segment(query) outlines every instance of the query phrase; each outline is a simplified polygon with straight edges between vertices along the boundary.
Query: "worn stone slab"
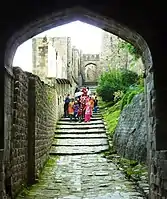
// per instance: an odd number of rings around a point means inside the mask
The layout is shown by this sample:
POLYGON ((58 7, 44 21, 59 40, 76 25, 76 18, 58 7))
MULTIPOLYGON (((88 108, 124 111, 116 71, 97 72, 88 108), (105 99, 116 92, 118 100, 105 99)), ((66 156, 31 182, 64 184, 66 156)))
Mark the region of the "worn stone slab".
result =
POLYGON ((80 133, 74 133, 76 134, 72 133, 74 134, 70 133, 68 133, 64 134, 66 133, 57 135, 56 134, 55 138, 64 139, 70 139, 68 138, 75 139, 83 139, 88 138, 86 139, 99 138, 107 138, 106 134, 104 133, 106 132, 103 133, 99 135, 99 133, 86 134, 80 133))
POLYGON ((101 120, 90 121, 89 123, 82 122, 80 123, 77 121, 72 121, 71 123, 69 118, 67 121, 61 121, 61 120, 56 124, 59 125, 70 125, 68 124, 73 125, 81 125, 94 124, 92 125, 99 124, 103 124, 103 121, 101 120))
POLYGON ((75 146, 71 147, 67 146, 52 146, 50 153, 51 154, 55 154, 56 156, 56 154, 60 155, 63 154, 61 155, 76 154, 84 154, 99 153, 108 149, 109 147, 108 145, 104 145, 102 146, 75 146))
POLYGON ((76 139, 61 139, 57 138, 53 143, 53 145, 55 145, 60 146, 58 145, 67 146, 89 146, 87 145, 92 146, 103 145, 107 145, 108 143, 107 139, 106 138, 94 139, 78 139, 80 138, 76 139))
POLYGON ((76 133, 85 134, 90 133, 88 134, 95 133, 100 133, 98 134, 103 133, 107 132, 106 131, 106 130, 102 128, 100 129, 56 129, 55 135, 57 133, 63 133, 61 134, 66 133, 70 133, 68 134, 72 133, 76 133))
POLYGON ((84 124, 76 124, 75 126, 71 124, 67 125, 61 125, 57 126, 57 129, 91 129, 95 128, 93 129, 105 128, 104 124, 91 124, 87 123, 87 124, 82 125, 84 124))
POLYGON ((126 179, 124 175, 112 162, 108 163, 106 159, 100 154, 94 154, 90 155, 86 155, 64 156, 60 156, 57 160, 52 167, 44 169, 38 183, 34 185, 32 190, 25 196, 21 197, 21 194, 15 199, 22 199, 20 198, 31 199, 143 199, 142 195, 136 190, 134 184, 126 179))
MULTIPOLYGON (((93 116, 95 117, 91 118, 91 121, 101 120, 101 117, 97 117, 93 116)), ((69 121, 69 118, 61 118, 60 122, 61 121, 69 121)))
POLYGON ((98 112, 96 113, 93 112, 93 116, 101 116, 102 114, 98 112))

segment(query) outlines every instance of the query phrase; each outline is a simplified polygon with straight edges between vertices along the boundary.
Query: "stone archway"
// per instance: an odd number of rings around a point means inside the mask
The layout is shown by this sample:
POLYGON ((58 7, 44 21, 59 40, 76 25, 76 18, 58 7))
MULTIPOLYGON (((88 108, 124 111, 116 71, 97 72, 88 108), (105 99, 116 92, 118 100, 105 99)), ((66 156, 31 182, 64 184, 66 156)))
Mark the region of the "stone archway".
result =
POLYGON ((97 70, 97 65, 93 63, 87 63, 89 64, 85 65, 85 82, 97 82, 98 75, 97 70))
MULTIPOLYGON (((148 103, 147 110, 147 118, 149 137, 149 141, 153 146, 156 141, 156 135, 151 133, 155 131, 155 111, 153 110, 156 97, 154 89, 154 74, 152 68, 152 60, 150 51, 147 44, 143 38, 137 33, 133 31, 113 20, 97 14, 86 9, 79 7, 75 7, 75 8, 63 10, 64 11, 53 13, 46 17, 40 18, 37 20, 34 19, 31 23, 25 25, 25 27, 19 30, 14 34, 12 36, 8 42, 6 47, 5 58, 5 66, 8 72, 12 73, 11 67, 14 55, 18 46, 28 39, 44 31, 49 29, 72 21, 79 20, 96 26, 116 35, 129 42, 135 46, 141 54, 145 68, 144 73, 146 77, 146 98, 148 103)), ((10 86, 5 88, 5 94, 10 98, 10 86)), ((8 77, 5 75, 5 82, 9 81, 8 77)), ((10 99, 8 101, 4 103, 10 103, 10 99)), ((5 117, 6 115, 6 111, 5 109, 5 117)), ((7 129, 10 127, 6 126, 6 127, 7 129)), ((9 125, 8 123, 4 125, 9 125)), ((149 156, 152 157, 152 154, 149 156)), ((148 147, 151 148, 151 146, 148 147)), ((156 150, 156 148, 153 149, 156 150)), ((5 107, 6 109, 6 104, 5 107)))

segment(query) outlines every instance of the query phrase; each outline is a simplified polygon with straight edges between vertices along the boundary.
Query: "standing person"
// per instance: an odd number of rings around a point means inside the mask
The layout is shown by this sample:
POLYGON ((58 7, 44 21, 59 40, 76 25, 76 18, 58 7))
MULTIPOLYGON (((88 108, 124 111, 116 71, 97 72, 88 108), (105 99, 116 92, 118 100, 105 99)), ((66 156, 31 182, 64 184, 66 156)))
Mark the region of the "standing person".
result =
POLYGON ((97 113, 98 104, 98 100, 96 95, 94 102, 94 112, 97 113))
POLYGON ((72 121, 72 119, 74 116, 74 99, 72 98, 69 103, 68 108, 68 112, 70 117, 70 121, 72 121))
POLYGON ((91 104, 89 98, 87 98, 87 100, 85 110, 85 122, 89 122, 91 118, 91 104))
POLYGON ((91 109, 91 118, 93 115, 94 103, 94 101, 92 97, 90 97, 90 101, 91 109))
POLYGON ((82 119, 84 119, 85 115, 86 101, 87 97, 88 99, 87 92, 86 88, 83 88, 82 91, 83 93, 80 99, 80 104, 81 102, 80 106, 81 104, 82 114, 82 119))
POLYGON ((68 115, 68 107, 70 100, 70 94, 68 94, 65 99, 64 106, 64 117, 67 117, 68 115))
POLYGON ((78 119, 80 123, 82 120, 82 108, 80 103, 78 111, 78 119))
POLYGON ((74 104, 74 119, 77 120, 78 116, 79 105, 77 101, 75 101, 74 104))

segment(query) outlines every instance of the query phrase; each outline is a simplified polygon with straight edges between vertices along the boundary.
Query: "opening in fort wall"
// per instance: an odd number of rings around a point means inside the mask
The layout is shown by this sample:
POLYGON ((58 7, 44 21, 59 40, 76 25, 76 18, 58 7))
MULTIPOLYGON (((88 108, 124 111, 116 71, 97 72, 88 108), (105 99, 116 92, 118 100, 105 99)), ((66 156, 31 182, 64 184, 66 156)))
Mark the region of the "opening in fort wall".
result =
MULTIPOLYGON (((153 103, 156 99, 155 95, 154 82, 154 75, 152 71, 152 60, 150 51, 148 46, 144 39, 140 35, 115 21, 106 18, 83 8, 78 7, 57 13, 51 15, 32 22, 31 24, 27 24, 24 28, 16 33, 11 39, 8 43, 6 50, 5 65, 12 75, 9 77, 6 76, 6 81, 10 82, 11 78, 15 78, 16 72, 13 73, 12 65, 14 56, 17 48, 24 42, 34 36, 40 33, 56 26, 62 25, 72 21, 79 20, 98 27, 115 35, 130 43, 135 46, 139 53, 141 57, 142 61, 144 65, 144 71, 142 71, 145 76, 145 90, 146 110, 147 110, 146 114, 148 137, 148 154, 150 154, 147 160, 151 162, 152 155, 152 151, 157 149, 155 147, 156 136, 152 134, 155 130, 154 120, 151 118, 155 118, 154 105, 153 103), (153 143, 152 147, 150 143, 153 143)), ((76 81, 74 81, 75 77, 73 79, 68 79, 72 73, 69 63, 70 61, 70 57, 65 60, 67 67, 67 73, 65 74, 65 78, 58 78, 56 81, 57 96, 56 100, 59 101, 59 99, 65 96, 67 89, 71 89, 71 93, 77 84, 80 84, 76 81)), ((11 90, 11 86, 5 85, 5 91, 8 100, 5 102, 6 108, 5 112, 5 116, 12 119, 13 115, 11 114, 12 110, 13 102, 12 94, 14 90, 11 90), (10 112, 6 111, 9 107, 10 112)), ((84 55, 83 57, 85 62, 84 67, 88 66, 90 62, 99 62, 99 55, 94 55, 90 56, 84 55)), ((50 39, 46 41, 41 40, 41 42, 50 42, 52 46, 55 43, 66 42, 67 54, 71 52, 68 51, 68 46, 70 46, 69 38, 65 41, 61 40, 57 41, 50 39)), ((39 50, 41 55, 46 54, 52 50, 47 47, 38 49, 34 47, 35 51, 39 50)), ((72 61, 78 63, 83 60, 79 59, 80 54, 75 48, 71 50, 79 58, 72 61)), ((11 124, 6 122, 5 125, 6 128, 5 135, 12 133, 7 129, 11 129, 11 124)), ((25 176, 21 175, 20 180, 21 183, 25 183, 27 173, 26 175, 24 171, 24 175, 25 176)), ((24 81, 23 85, 21 84, 22 89, 28 93, 27 86, 24 81)), ((45 60, 40 59, 41 63, 37 63, 36 65, 44 64, 45 60)), ((61 103, 61 104, 54 110, 58 112, 60 105, 62 109, 63 104, 61 103)), ((25 78, 25 72, 20 72, 21 76, 25 78)), ((35 46, 38 40, 33 40, 34 46, 35 46)), ((53 82, 51 77, 49 81, 47 78, 48 83, 53 82)), ((57 58, 59 54, 55 50, 55 54, 57 58)), ((38 166, 41 167, 44 165, 39 163, 38 166)), ((75 72, 74 75, 78 76, 78 72, 75 72)), ((45 156, 42 162, 46 161, 45 156)), ((34 62, 38 62, 37 61, 34 57, 34 62)), ((80 70, 82 71, 82 67, 79 67, 80 70)), ((9 142, 9 148, 14 146, 10 146, 9 142)), ((40 87, 42 84, 40 81, 40 87)), ((8 161, 10 158, 8 155, 8 161)), ((26 166, 23 167, 26 169, 26 166)), ((49 147, 49 143, 47 146, 49 147)))

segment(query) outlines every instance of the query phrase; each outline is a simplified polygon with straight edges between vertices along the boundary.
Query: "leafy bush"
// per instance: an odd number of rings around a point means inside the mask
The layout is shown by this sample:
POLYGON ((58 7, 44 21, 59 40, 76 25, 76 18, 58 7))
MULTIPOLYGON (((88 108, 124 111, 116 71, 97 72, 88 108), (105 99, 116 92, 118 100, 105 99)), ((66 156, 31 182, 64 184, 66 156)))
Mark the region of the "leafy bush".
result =
POLYGON ((114 101, 114 93, 121 91, 124 93, 127 91, 130 85, 136 84, 139 79, 138 75, 135 72, 123 69, 115 70, 117 69, 113 69, 107 72, 104 72, 101 76, 99 80, 99 83, 97 88, 97 92, 99 96, 101 96, 103 101, 114 101))
POLYGON ((130 87, 129 89, 124 95, 122 99, 121 111, 122 110, 123 110, 124 107, 128 104, 130 104, 134 96, 140 93, 144 92, 144 87, 142 86, 138 86, 134 87, 130 87))
POLYGON ((110 138, 111 137, 112 137, 118 122, 121 112, 126 105, 131 103, 132 100, 134 96, 143 92, 144 92, 144 87, 140 85, 136 86, 133 86, 129 87, 128 91, 123 95, 122 99, 120 99, 114 104, 111 102, 104 102, 100 100, 99 103, 102 110, 103 116, 105 121, 106 121, 109 131, 110 138))

